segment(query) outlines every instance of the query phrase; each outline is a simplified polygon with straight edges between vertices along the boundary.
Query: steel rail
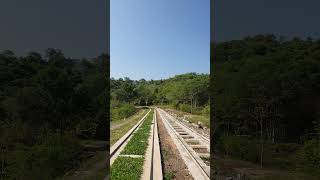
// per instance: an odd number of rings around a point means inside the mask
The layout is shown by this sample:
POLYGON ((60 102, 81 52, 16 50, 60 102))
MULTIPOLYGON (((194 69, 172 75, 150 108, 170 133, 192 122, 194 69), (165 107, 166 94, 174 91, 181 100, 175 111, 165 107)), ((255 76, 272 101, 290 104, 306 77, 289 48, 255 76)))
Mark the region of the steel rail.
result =
MULTIPOLYGON (((168 132, 176 145, 182 158, 186 164, 190 173, 193 177, 194 179, 201 180, 199 179, 209 180, 210 178, 210 167, 204 163, 200 156, 201 153, 197 153, 192 147, 192 145, 188 144, 184 138, 182 137, 191 137, 195 140, 198 140, 200 143, 199 147, 204 146, 208 147, 208 144, 204 144, 201 140, 204 138, 205 142, 209 142, 210 144, 210 140, 204 137, 199 134, 195 134, 196 132, 190 128, 186 126, 181 124, 180 122, 163 110, 158 108, 157 107, 157 111, 158 111, 165 126, 168 131, 168 132), (178 131, 177 129, 179 129, 179 133, 178 131)), ((205 149, 209 150, 208 148, 205 149)))

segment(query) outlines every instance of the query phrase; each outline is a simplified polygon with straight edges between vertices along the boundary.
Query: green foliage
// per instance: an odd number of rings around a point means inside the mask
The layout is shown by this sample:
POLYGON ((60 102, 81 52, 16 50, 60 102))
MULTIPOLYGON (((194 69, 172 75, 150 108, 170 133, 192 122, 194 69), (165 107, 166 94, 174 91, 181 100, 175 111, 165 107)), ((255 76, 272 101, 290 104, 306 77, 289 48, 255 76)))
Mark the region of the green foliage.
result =
POLYGON ((131 104, 123 103, 125 104, 120 104, 117 106, 110 106, 112 107, 111 110, 111 120, 114 121, 122 119, 127 118, 132 115, 137 111, 135 107, 131 104))
POLYGON ((61 176, 67 170, 71 168, 77 166, 75 165, 81 161, 80 157, 82 152, 82 148, 80 147, 77 139, 69 135, 65 135, 61 137, 59 134, 49 134, 45 140, 45 142, 29 147, 21 144, 17 144, 14 150, 8 154, 9 159, 8 170, 8 178, 13 179, 22 179, 26 177, 29 179, 54 179, 54 177, 61 176))
MULTIPOLYGON (((220 152, 221 152, 227 157, 242 160, 249 161, 255 163, 259 163, 260 157, 260 152, 261 148, 259 139, 254 138, 245 136, 224 136, 219 140, 220 142, 217 146, 220 152)), ((282 168, 282 169, 295 170, 297 161, 298 155, 302 148, 302 146, 298 144, 294 143, 264 143, 264 160, 265 158, 264 165, 266 166, 282 168)))
POLYGON ((170 180, 174 178, 174 173, 171 171, 167 172, 165 172, 164 176, 164 180, 170 180))
POLYGON ((108 133, 107 126, 109 116, 107 99, 109 95, 109 82, 106 77, 106 71, 109 61, 109 55, 102 55, 91 60, 82 60, 87 63, 81 63, 82 61, 65 57, 60 49, 48 49, 46 52, 46 59, 36 52, 30 52, 26 57, 16 57, 12 51, 5 51, 0 54, 0 148, 1 154, 0 158, 1 168, 5 170, 0 174, 0 178, 19 179, 52 179, 62 175, 71 168, 76 167, 77 163, 83 156, 83 150, 77 143, 79 138, 88 138, 105 139, 108 133))
POLYGON ((297 152, 294 157, 296 161, 298 169, 306 171, 311 172, 314 174, 318 174, 319 176, 320 170, 319 172, 320 166, 320 143, 315 140, 307 140, 304 144, 304 146, 300 148, 297 152))
POLYGON ((191 113, 191 106, 187 104, 179 104, 178 109, 182 111, 191 113))
POLYGON ((151 111, 148 115, 143 123, 139 128, 137 131, 130 140, 124 149, 121 153, 121 154, 134 155, 144 155, 146 150, 148 146, 148 139, 150 135, 150 131, 153 118, 153 111, 151 111))
POLYGON ((136 158, 124 157, 120 157, 116 159, 111 168, 111 174, 110 179, 117 180, 125 180, 123 179, 130 180, 135 180, 140 178, 142 174, 144 159, 145 158, 136 158))
POLYGON ((207 117, 211 116, 210 115, 210 105, 209 104, 207 105, 202 109, 201 114, 207 117))
MULTIPOLYGON (((287 162, 292 169, 294 164, 291 160, 281 158, 280 148, 271 144, 289 144, 286 148, 292 157, 296 150, 289 150, 291 145, 292 149, 296 149, 295 144, 302 145, 304 139, 319 139, 317 131, 317 123, 319 108, 320 88, 319 84, 320 80, 320 66, 319 55, 320 49, 319 42, 311 39, 304 40, 296 38, 285 41, 272 35, 259 35, 252 37, 248 37, 241 40, 231 41, 214 44, 212 48, 214 55, 211 60, 215 66, 211 83, 212 98, 212 102, 215 126, 217 126, 214 136, 218 137, 227 136, 247 136, 256 139, 257 148, 254 150, 263 155, 263 164, 282 164, 281 167, 285 167, 287 162)), ((228 143, 231 149, 237 149, 238 145, 246 149, 242 144, 239 139, 234 139, 228 143)), ((312 156, 317 157, 314 153, 312 156)))
POLYGON ((247 137, 227 136, 225 136, 221 138, 221 142, 220 147, 221 151, 227 156, 240 159, 245 160, 256 162, 259 156, 258 152, 257 141, 250 139, 247 137))
MULTIPOLYGON (((113 164, 111 168, 111 179, 138 179, 141 177, 142 173, 143 165, 144 161, 144 157, 140 158, 120 157, 118 157, 113 164)), ((153 111, 151 111, 137 131, 138 132, 135 132, 123 151, 122 150, 121 154, 132 155, 144 155, 148 145, 148 139, 150 135, 150 131, 152 123, 153 117, 153 111)))
POLYGON ((134 115, 125 120, 126 122, 124 123, 122 122, 124 121, 119 121, 124 124, 119 125, 121 126, 114 128, 113 129, 111 124, 110 138, 110 146, 111 146, 124 135, 136 124, 145 116, 149 109, 142 109, 134 115))
MULTIPOLYGON (((297 170, 309 173, 318 176, 319 174, 320 148, 319 143, 315 140, 306 140, 306 142, 302 145, 294 143, 264 143, 264 165, 268 167, 279 168, 288 170, 292 171, 297 170)), ((239 136, 222 136, 217 146, 218 150, 223 153, 227 157, 242 160, 249 161, 255 163, 259 163, 260 154, 260 150, 259 139, 255 139, 251 137, 239 136)))
POLYGON ((209 75, 205 74, 187 73, 188 74, 175 75, 177 76, 164 80, 153 80, 147 81, 143 79, 137 81, 131 80, 128 78, 123 79, 121 78, 117 80, 112 78, 111 81, 111 104, 114 104, 110 107, 114 108, 117 103, 128 103, 140 106, 147 106, 155 104, 162 105, 172 105, 176 108, 188 112, 196 113, 200 114, 203 107, 208 104, 209 98, 209 75))

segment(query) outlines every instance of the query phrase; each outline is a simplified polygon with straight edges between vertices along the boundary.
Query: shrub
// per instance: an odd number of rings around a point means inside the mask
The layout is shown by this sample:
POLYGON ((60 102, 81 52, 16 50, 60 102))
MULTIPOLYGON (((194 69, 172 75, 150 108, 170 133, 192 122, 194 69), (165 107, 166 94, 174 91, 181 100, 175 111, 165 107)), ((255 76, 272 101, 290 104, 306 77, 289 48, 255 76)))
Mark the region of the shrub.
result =
POLYGON ((222 151, 226 154, 224 155, 232 157, 234 158, 252 161, 256 162, 258 155, 258 148, 257 144, 258 144, 255 140, 251 140, 249 137, 233 136, 224 136, 221 138, 222 146, 222 151))
POLYGON ((207 105, 202 109, 201 114, 205 116, 210 116, 210 105, 209 104, 207 105))
MULTIPOLYGON (((179 104, 177 108, 179 110, 185 112, 191 113, 191 105, 189 104, 179 104)), ((192 106, 192 114, 201 114, 202 112, 203 107, 200 107, 192 106)))
POLYGON ((76 127, 77 135, 78 137, 86 139, 90 139, 95 137, 96 133, 97 123, 92 120, 94 119, 90 119, 88 118, 86 119, 82 119, 76 127))
MULTIPOLYGON (((263 165, 268 166, 277 167, 282 169, 293 170, 297 169, 303 171, 312 172, 315 174, 320 174, 320 147, 319 143, 315 140, 307 140, 303 146, 295 143, 278 143, 264 142, 264 150, 263 165)), ((252 138, 245 136, 222 136, 219 140, 217 146, 218 150, 228 157, 236 159, 244 160, 256 163, 260 163, 260 154, 261 148, 259 139, 252 138)))
POLYGON ((70 135, 64 135, 60 136, 57 132, 49 135, 45 142, 35 145, 31 147, 25 146, 21 144, 17 144, 15 150, 9 154, 9 165, 8 170, 10 175, 9 179, 53 179, 56 177, 62 176, 66 171, 77 166, 80 162, 79 158, 83 150, 80 146, 76 138, 70 135))
POLYGON ((131 104, 122 104, 117 107, 113 107, 111 110, 111 119, 112 121, 119 120, 125 118, 126 118, 132 115, 137 111, 135 107, 131 104))
POLYGON ((320 144, 315 140, 306 140, 303 147, 300 148, 295 155, 296 160, 297 164, 296 163, 297 169, 299 169, 305 171, 316 173, 319 175, 320 173, 320 144))
POLYGON ((191 106, 186 104, 179 104, 178 109, 182 111, 190 113, 191 111, 191 106))

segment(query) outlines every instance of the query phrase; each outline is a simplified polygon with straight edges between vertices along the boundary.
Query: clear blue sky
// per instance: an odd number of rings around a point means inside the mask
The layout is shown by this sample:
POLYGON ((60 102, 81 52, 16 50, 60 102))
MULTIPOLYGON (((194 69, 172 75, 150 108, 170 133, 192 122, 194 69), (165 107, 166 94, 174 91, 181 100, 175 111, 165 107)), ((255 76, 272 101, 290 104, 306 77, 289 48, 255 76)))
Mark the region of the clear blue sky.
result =
POLYGON ((210 67, 210 4, 210 0, 111 0, 110 9, 110 46, 111 68, 111 77, 117 78, 124 77, 128 77, 132 79, 161 79, 188 72, 209 73, 210 67))

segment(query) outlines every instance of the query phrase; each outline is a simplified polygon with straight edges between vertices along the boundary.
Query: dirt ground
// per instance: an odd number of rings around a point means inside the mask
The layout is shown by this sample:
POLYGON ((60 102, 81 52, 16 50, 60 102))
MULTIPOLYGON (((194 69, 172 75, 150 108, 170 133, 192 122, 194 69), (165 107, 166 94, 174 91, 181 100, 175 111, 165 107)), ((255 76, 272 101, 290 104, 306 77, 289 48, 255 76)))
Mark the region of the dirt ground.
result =
POLYGON ((215 157, 215 161, 218 167, 217 173, 216 180, 223 180, 228 178, 241 179, 248 179, 267 180, 271 179, 278 180, 312 180, 316 180, 317 178, 309 175, 295 172, 286 171, 282 171, 274 169, 265 168, 261 168, 257 165, 250 162, 238 160, 229 159, 227 158, 215 157))
POLYGON ((170 136, 166 130, 162 121, 159 114, 157 114, 158 120, 158 128, 160 143, 161 154, 164 177, 165 180, 167 179, 182 180, 191 180, 193 179, 188 170, 183 160, 180 156, 178 151, 175 145, 170 136))

